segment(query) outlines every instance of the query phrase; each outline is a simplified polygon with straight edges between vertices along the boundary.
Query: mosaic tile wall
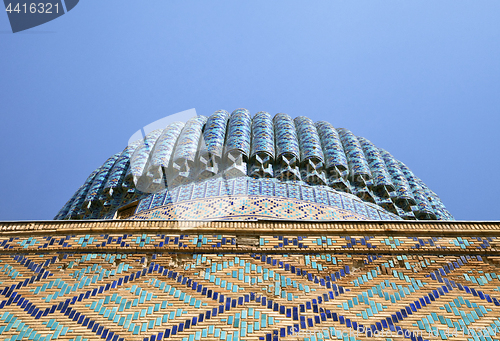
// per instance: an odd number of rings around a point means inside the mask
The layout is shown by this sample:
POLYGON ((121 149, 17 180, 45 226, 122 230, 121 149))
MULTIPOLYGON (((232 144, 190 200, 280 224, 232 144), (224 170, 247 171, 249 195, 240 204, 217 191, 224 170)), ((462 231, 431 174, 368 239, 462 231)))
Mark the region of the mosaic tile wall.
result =
MULTIPOLYGON (((33 222, 11 229, 1 225, 0 246, 0 334, 1 340, 183 340, 334 340, 356 341, 361 340, 498 340, 500 333, 500 243, 497 237, 480 236, 484 230, 480 223, 470 227, 467 237, 459 237, 460 229, 448 232, 449 236, 442 237, 439 229, 431 233, 425 229, 412 236, 412 223, 406 224, 406 236, 398 230, 389 236, 382 233, 384 226, 377 225, 373 235, 343 234, 314 234, 314 225, 310 224, 292 234, 273 225, 279 235, 265 234, 266 222, 252 225, 254 236, 240 235, 241 231, 249 232, 249 228, 237 229, 242 223, 234 222, 233 233, 189 233, 167 227, 168 233, 139 231, 154 227, 155 222, 129 229, 125 220, 120 231, 113 228, 110 233, 92 233, 92 229, 107 229, 106 222, 89 222, 65 234, 65 227, 51 224, 44 235, 33 222), (17 234, 8 236, 6 229, 17 234)), ((331 228, 340 232, 342 225, 331 228)), ((226 232, 231 223, 224 224, 226 232)))
POLYGON ((364 202, 354 195, 336 191, 326 186, 309 186, 302 182, 281 182, 274 179, 254 179, 246 177, 226 180, 222 178, 207 180, 178 187, 171 191, 167 189, 141 200, 132 219, 155 219, 178 220, 219 219, 223 218, 236 219, 267 219, 346 220, 358 219, 365 220, 396 220, 402 218, 386 211, 377 205, 364 202))
POLYGON ((329 123, 321 121, 315 123, 303 115, 294 119, 282 112, 272 118, 268 112, 259 112, 253 118, 247 109, 237 109, 231 114, 223 110, 216 111, 211 117, 197 116, 184 123, 176 122, 165 128, 150 132, 144 140, 133 143, 122 152, 111 157, 90 176, 58 213, 54 219, 113 219, 118 209, 166 188, 173 192, 187 186, 197 186, 201 180, 222 178, 229 179, 245 176, 249 178, 266 179, 270 178, 287 182, 293 181, 301 186, 328 187, 338 192, 354 195, 366 203, 374 204, 387 213, 409 220, 454 220, 438 196, 431 190, 401 162, 393 158, 391 154, 375 146, 369 141, 343 128, 336 129, 329 123))

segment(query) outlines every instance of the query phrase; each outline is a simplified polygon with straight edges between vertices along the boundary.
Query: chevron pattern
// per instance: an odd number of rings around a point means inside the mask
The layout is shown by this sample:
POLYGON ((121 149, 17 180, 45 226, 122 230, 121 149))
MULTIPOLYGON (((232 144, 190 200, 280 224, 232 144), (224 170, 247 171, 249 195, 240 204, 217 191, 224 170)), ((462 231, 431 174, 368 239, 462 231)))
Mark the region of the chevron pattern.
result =
POLYGON ((90 226, 84 233, 66 235, 60 232, 37 235, 27 233, 14 236, 0 235, 0 334, 2 340, 201 340, 311 340, 341 339, 346 341, 402 339, 404 335, 413 340, 499 340, 497 330, 500 326, 500 283, 497 272, 500 257, 497 237, 461 237, 360 235, 278 235, 242 236, 237 233, 223 235, 138 232, 134 230, 111 234, 92 233, 90 226))

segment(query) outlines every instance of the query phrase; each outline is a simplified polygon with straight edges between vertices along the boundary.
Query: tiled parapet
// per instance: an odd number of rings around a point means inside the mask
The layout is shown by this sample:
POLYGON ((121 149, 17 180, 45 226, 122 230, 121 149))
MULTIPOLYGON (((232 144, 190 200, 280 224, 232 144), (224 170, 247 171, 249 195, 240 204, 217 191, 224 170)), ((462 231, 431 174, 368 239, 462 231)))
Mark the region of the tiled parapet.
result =
POLYGON ((203 132, 203 140, 200 144, 199 159, 199 170, 198 179, 205 179, 216 175, 220 172, 223 165, 223 156, 226 132, 227 125, 229 117, 229 113, 224 110, 220 110, 209 116, 203 132))
POLYGON ((165 188, 166 179, 165 175, 168 175, 168 173, 174 148, 178 138, 184 126, 184 122, 174 122, 165 128, 156 142, 147 165, 144 171, 148 183, 145 187, 150 194, 165 188))
POLYGON ((231 115, 229 119, 226 144, 224 153, 226 165, 224 171, 224 175, 229 178, 246 175, 247 173, 248 162, 250 157, 251 123, 251 117, 249 111, 245 109, 236 109, 231 115))
POLYGON ((353 340, 442 340, 465 341, 498 340, 500 333, 499 267, 500 261, 498 234, 500 230, 498 223, 436 222, 336 222, 320 223, 255 221, 251 222, 183 222, 127 221, 52 222, 0 222, 0 339, 5 340, 193 340, 322 340, 343 339, 341 334, 353 335, 353 340))
POLYGON ((284 113, 280 113, 275 116, 273 120, 275 132, 276 157, 275 162, 275 177, 282 180, 300 180, 300 150, 296 131, 294 123, 291 117, 284 113))
POLYGON ((301 171, 302 179, 306 182, 313 185, 327 185, 324 170, 324 157, 319 136, 312 120, 304 116, 301 116, 294 119, 294 121, 296 128, 299 142, 301 157, 301 171))
POLYGON ((207 119, 203 116, 197 116, 190 119, 185 125, 178 139, 178 141, 173 158, 172 173, 167 180, 169 187, 188 182, 194 174, 192 174, 195 163, 202 131, 204 125, 207 119))
POLYGON ((253 177, 273 177, 273 166, 275 154, 274 135, 274 129, 272 117, 268 112, 259 112, 252 118, 252 128, 251 151, 249 175, 253 177))

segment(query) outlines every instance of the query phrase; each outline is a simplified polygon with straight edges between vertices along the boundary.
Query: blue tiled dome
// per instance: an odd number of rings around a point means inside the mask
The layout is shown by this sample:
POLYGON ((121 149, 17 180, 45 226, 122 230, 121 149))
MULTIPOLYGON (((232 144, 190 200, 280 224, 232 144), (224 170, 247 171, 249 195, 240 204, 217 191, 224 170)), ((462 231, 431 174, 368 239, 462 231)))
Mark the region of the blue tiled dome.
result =
POLYGON ((315 122, 303 115, 294 119, 283 113, 272 116, 266 112, 260 112, 252 116, 247 109, 237 109, 231 114, 223 110, 216 111, 211 117, 197 116, 185 122, 176 122, 150 133, 143 139, 130 144, 120 153, 114 155, 93 172, 59 212, 54 219, 114 219, 120 211, 128 210, 132 219, 289 219, 329 220, 334 219, 367 219, 378 220, 395 219, 454 220, 437 195, 431 190, 403 164, 386 151, 378 148, 365 138, 356 136, 347 129, 333 127, 329 122, 315 122))

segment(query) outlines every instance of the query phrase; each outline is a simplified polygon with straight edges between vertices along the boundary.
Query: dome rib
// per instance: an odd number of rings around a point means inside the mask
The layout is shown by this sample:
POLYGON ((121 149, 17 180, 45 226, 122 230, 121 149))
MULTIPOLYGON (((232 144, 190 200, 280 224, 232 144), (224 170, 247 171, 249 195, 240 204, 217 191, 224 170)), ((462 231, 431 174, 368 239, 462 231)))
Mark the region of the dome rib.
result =
POLYGON ((251 158, 250 162, 251 166, 249 173, 250 176, 261 178, 272 178, 274 175, 273 165, 275 156, 274 133, 274 125, 270 114, 266 112, 260 111, 252 118, 252 127, 251 132, 252 136, 251 141, 251 158))

